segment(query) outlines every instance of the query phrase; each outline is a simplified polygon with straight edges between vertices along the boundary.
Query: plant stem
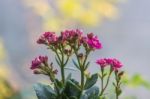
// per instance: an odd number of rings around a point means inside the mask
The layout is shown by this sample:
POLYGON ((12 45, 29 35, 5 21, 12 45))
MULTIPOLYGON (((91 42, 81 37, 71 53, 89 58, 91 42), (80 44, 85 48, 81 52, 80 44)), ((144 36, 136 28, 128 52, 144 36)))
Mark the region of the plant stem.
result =
POLYGON ((60 63, 61 75, 62 81, 64 84, 65 80, 64 67, 64 55, 62 51, 60 50, 62 58, 61 59, 57 51, 55 51, 57 57, 60 63))
MULTIPOLYGON (((65 68, 64 61, 64 54, 62 50, 61 49, 60 47, 61 57, 62 55, 61 68, 61 72, 62 78, 62 82, 65 83, 65 79, 64 66, 65 68)), ((63 48, 63 47, 62 46, 62 48, 63 48)))
POLYGON ((75 52, 75 54, 77 58, 78 64, 80 68, 81 78, 81 92, 84 88, 84 69, 80 62, 80 59, 78 58, 78 54, 76 50, 74 50, 75 52))
MULTIPOLYGON (((102 96, 107 87, 109 83, 110 78, 112 71, 113 70, 110 70, 106 83, 106 84, 102 90, 101 91, 100 96, 102 96)), ((102 77, 102 81, 103 83, 103 79, 102 77)))
POLYGON ((81 70, 81 90, 85 89, 84 88, 84 71, 81 70))
POLYGON ((104 86, 103 81, 104 83, 104 69, 105 68, 101 67, 101 92, 103 90, 104 86))
POLYGON ((64 67, 62 65, 61 70, 62 82, 65 83, 65 78, 64 71, 64 67))
POLYGON ((120 84, 119 86, 120 80, 117 73, 115 73, 116 83, 116 89, 115 87, 116 91, 116 99, 120 99, 119 98, 118 90, 120 89, 120 84))
POLYGON ((119 99, 119 97, 117 93, 116 94, 116 99, 119 99))

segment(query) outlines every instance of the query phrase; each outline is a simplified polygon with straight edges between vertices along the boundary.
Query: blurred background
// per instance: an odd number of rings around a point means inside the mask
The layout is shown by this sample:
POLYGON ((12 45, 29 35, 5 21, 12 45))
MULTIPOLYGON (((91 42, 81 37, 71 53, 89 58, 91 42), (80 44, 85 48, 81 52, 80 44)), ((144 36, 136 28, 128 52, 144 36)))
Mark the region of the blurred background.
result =
MULTIPOLYGON (((94 63, 91 65, 94 65, 96 59, 106 57, 115 57, 122 61, 124 65, 124 69, 126 72, 126 85, 127 86, 123 87, 124 92, 121 96, 121 99, 149 99, 146 97, 150 97, 150 51, 150 15, 149 11, 150 7, 150 1, 146 0, 0 0, 0 99, 37 99, 34 92, 32 87, 34 83, 41 82, 48 82, 48 78, 42 76, 38 76, 34 75, 30 69, 30 63, 32 59, 39 55, 44 55, 48 54, 50 56, 50 60, 53 61, 54 59, 54 55, 45 49, 46 47, 37 45, 36 40, 39 36, 39 35, 45 31, 55 31, 59 34, 61 30, 75 28, 82 29, 86 33, 90 32, 94 32, 99 38, 103 45, 103 49, 94 53, 89 59, 94 63)), ((98 68, 97 65, 89 69, 90 73, 97 72, 98 68)), ((76 78, 78 77, 77 72, 74 72, 76 78)))

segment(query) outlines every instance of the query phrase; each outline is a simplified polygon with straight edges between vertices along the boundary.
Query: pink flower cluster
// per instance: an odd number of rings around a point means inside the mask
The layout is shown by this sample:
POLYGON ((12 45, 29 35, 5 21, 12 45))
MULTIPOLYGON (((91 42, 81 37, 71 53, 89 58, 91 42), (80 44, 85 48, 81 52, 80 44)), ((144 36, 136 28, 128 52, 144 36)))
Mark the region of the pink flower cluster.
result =
POLYGON ((109 65, 110 66, 111 66, 113 70, 117 70, 123 66, 121 62, 118 60, 114 58, 110 59, 112 58, 107 58, 109 59, 105 58, 104 59, 100 59, 95 62, 103 68, 109 65))
POLYGON ((101 49, 102 47, 102 45, 99 41, 96 35, 95 37, 93 33, 89 33, 88 35, 87 33, 87 42, 90 47, 96 49, 101 49))
POLYGON ((72 40, 74 38, 78 39, 81 38, 81 37, 83 33, 81 30, 77 29, 75 30, 66 30, 61 32, 61 36, 63 40, 72 40))
POLYGON ((49 45, 55 44, 54 45, 58 43, 62 43, 67 42, 76 43, 76 40, 78 40, 77 43, 78 41, 79 45, 83 44, 83 43, 89 46, 89 48, 94 49, 101 49, 102 47, 102 45, 98 39, 96 35, 95 37, 93 33, 90 33, 86 35, 88 36, 83 36, 83 31, 78 29, 74 29, 76 30, 66 30, 60 33, 62 34, 60 36, 56 36, 55 32, 46 32, 41 36, 40 37, 37 41, 38 44, 42 44, 49 45))
POLYGON ((32 59, 32 63, 30 69, 34 69, 38 68, 43 64, 47 64, 48 60, 48 57, 46 56, 40 56, 38 57, 33 60, 32 59))
POLYGON ((46 32, 41 36, 40 37, 37 41, 38 44, 49 44, 47 45, 54 43, 58 40, 58 38, 55 33, 56 32, 46 32))

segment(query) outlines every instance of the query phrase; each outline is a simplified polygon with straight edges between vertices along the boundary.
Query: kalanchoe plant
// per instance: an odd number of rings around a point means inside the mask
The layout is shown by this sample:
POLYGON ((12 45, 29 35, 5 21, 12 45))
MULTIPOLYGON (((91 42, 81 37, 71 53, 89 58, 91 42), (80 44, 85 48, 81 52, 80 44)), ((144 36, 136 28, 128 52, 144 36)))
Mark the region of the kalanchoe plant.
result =
POLYGON ((40 36, 38 40, 37 41, 38 44, 42 44, 47 46, 47 48, 53 52, 54 52, 56 61, 58 66, 59 66, 61 75, 61 79, 56 78, 56 75, 58 71, 55 67, 52 62, 49 65, 48 61, 48 57, 46 56, 40 56, 36 58, 32 61, 31 68, 33 70, 34 74, 41 74, 45 75, 49 77, 51 82, 50 85, 37 84, 34 86, 38 99, 106 99, 107 96, 106 96, 105 92, 107 88, 110 83, 110 78, 113 77, 112 75, 114 74, 114 77, 112 83, 114 87, 116 96, 116 99, 118 99, 118 98, 122 91, 121 90, 121 80, 123 73, 124 72, 119 70, 122 66, 122 65, 118 60, 114 58, 109 58, 99 59, 95 62, 100 66, 100 73, 92 74, 91 76, 88 72, 87 74, 86 72, 90 64, 90 62, 88 59, 89 55, 94 51, 102 48, 102 45, 97 36, 96 37, 93 33, 89 33, 85 36, 84 36, 82 31, 78 29, 74 30, 66 30, 61 32, 60 36, 58 36, 53 32, 46 32, 40 36), (66 78, 65 69, 67 65, 69 60, 72 60, 73 65, 80 71, 81 78, 80 82, 76 81, 75 79, 71 77, 70 73, 66 78), (101 81, 101 86, 97 87, 95 85, 98 79, 98 77, 101 81), (108 72, 106 68, 107 67, 109 67, 109 73, 106 72, 108 72), (74 56, 74 60, 72 56, 74 56))

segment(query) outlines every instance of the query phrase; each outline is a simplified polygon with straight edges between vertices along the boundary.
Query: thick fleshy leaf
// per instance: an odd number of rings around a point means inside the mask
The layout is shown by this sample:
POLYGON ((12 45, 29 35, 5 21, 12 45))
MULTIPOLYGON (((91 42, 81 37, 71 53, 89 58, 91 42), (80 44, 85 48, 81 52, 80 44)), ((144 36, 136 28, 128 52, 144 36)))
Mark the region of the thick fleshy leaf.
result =
POLYGON ((99 99, 99 88, 95 86, 93 87, 92 87, 85 91, 82 95, 80 99, 99 99))
POLYGON ((96 74, 98 73, 94 74, 89 78, 87 78, 84 88, 85 90, 91 87, 96 83, 98 78, 98 74, 96 74))
POLYGON ((68 81, 67 81, 65 89, 65 94, 69 97, 79 97, 81 92, 80 88, 79 88, 77 84, 76 86, 76 83, 70 80, 68 81))
POLYGON ((55 91, 57 91, 57 93, 62 94, 64 90, 64 86, 62 82, 57 79, 56 78, 54 84, 55 82, 55 91))
POLYGON ((35 84, 34 87, 34 89, 38 98, 39 99, 56 99, 56 94, 54 90, 48 85, 46 85, 38 83, 39 84, 35 84))
POLYGON ((70 80, 72 75, 70 72, 66 79, 66 81, 70 80))

